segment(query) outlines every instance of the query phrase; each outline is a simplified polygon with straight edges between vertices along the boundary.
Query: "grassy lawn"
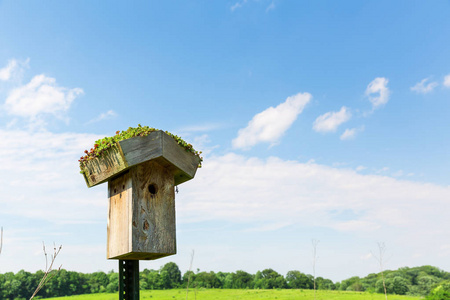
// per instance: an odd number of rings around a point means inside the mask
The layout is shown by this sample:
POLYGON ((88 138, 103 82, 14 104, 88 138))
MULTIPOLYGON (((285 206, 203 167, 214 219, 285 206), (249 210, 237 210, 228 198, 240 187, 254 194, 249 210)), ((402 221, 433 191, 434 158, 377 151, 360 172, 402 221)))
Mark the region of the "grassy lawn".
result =
MULTIPOLYGON (((314 299, 314 292, 311 290, 245 290, 223 289, 200 289, 196 291, 191 289, 187 298, 192 300, 215 299, 220 300, 241 299, 245 300, 258 299, 276 299, 280 300, 301 299, 314 299)), ((372 294, 360 292, 328 291, 317 291, 316 300, 385 300, 384 294, 372 294)), ((186 299, 186 290, 175 289, 173 290, 166 290, 140 291, 140 299, 146 299, 150 300, 154 299, 163 300, 186 299)), ((84 295, 67 297, 51 298, 53 300, 118 300, 118 294, 92 294, 90 295, 84 295)), ((387 295, 389 300, 418 300, 423 298, 418 297, 391 295, 387 295)))

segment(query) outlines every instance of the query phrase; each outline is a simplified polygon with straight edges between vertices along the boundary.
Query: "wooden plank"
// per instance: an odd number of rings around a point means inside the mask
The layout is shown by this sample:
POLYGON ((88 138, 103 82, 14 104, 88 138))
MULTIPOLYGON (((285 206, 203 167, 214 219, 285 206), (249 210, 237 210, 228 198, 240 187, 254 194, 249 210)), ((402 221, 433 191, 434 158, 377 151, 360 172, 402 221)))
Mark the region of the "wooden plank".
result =
POLYGON ((117 174, 127 169, 128 166, 123 156, 118 147, 112 147, 105 152, 102 156, 88 161, 84 165, 83 174, 87 184, 89 188, 90 187, 103 183, 107 181, 112 177, 117 174))
POLYGON ((132 209, 131 205, 132 201, 132 181, 130 173, 126 172, 116 179, 109 181, 108 186, 108 197, 109 199, 107 229, 107 258, 110 259, 119 257, 130 252, 131 250, 131 230, 130 226, 132 215, 132 209))
POLYGON ((146 136, 142 137, 136 137, 124 140, 119 142, 119 146, 129 167, 140 164, 140 163, 157 158, 162 156, 162 135, 166 134, 161 131, 155 131, 146 136))
POLYGON ((107 259, 128 259, 132 260, 139 259, 146 260, 155 259, 170 255, 176 254, 175 196, 174 189, 174 178, 172 172, 155 160, 151 160, 130 168, 127 172, 115 179, 110 181, 108 190, 109 196, 109 204, 107 254, 107 259))
POLYGON ((194 177, 200 161, 199 157, 188 151, 181 146, 171 137, 164 133, 162 145, 163 151, 163 155, 164 159, 170 162, 173 166, 172 168, 174 172, 175 184, 176 185, 180 184, 193 178, 194 177))
POLYGON ((173 174, 166 168, 155 161, 149 161, 138 165, 131 170, 133 190, 133 221, 132 252, 138 254, 135 257, 139 259, 154 259, 176 253, 175 203, 174 182, 173 174))

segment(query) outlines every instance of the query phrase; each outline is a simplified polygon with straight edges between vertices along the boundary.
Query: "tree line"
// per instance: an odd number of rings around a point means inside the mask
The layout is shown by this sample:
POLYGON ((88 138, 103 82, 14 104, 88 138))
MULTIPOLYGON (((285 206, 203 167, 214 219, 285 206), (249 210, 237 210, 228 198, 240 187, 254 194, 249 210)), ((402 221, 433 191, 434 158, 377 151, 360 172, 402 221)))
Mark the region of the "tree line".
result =
MULTIPOLYGON (((166 264, 158 270, 150 270, 146 269, 140 272, 140 290, 186 288, 189 281, 189 288, 260 289, 314 289, 314 276, 296 270, 290 271, 284 276, 271 269, 265 269, 252 274, 241 270, 234 272, 199 272, 188 271, 183 274, 175 263, 171 262, 166 264)), ((406 267, 393 271, 384 271, 387 294, 412 295, 428 296, 429 299, 450 299, 450 273, 431 266, 423 266, 411 268, 406 267), (444 295, 442 298, 438 295, 444 295)), ((61 269, 56 275, 51 278, 37 296, 42 298, 94 293, 117 292, 119 284, 119 277, 118 273, 111 271, 107 273, 97 272, 87 274, 61 269)), ((32 273, 21 270, 15 274, 11 272, 0 274, 0 299, 15 300, 28 299, 44 274, 43 270, 32 273)), ((316 289, 323 290, 362 291, 384 293, 381 274, 374 273, 362 278, 356 276, 336 283, 329 279, 316 277, 316 289)))

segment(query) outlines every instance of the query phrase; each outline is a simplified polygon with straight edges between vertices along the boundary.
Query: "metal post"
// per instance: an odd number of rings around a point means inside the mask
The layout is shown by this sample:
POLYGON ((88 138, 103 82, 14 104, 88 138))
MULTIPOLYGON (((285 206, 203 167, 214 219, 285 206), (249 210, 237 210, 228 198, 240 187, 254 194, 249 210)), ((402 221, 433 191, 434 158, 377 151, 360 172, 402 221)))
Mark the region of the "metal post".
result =
POLYGON ((119 260, 119 300, 139 300, 139 260, 119 260))

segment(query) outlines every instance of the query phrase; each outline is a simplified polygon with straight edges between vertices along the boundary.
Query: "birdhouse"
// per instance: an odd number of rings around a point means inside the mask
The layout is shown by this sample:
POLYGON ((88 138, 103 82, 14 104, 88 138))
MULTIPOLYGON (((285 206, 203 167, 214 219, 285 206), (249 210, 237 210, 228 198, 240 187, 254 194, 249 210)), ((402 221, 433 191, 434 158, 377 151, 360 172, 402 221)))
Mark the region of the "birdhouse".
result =
POLYGON ((139 136, 123 140, 107 150, 98 157, 84 162, 82 168, 88 188, 108 181, 108 196, 109 200, 107 230, 107 258, 125 260, 152 260, 171 255, 176 254, 175 194, 175 186, 192 179, 201 160, 199 156, 187 150, 172 137, 162 131, 154 131, 146 136, 139 136))

